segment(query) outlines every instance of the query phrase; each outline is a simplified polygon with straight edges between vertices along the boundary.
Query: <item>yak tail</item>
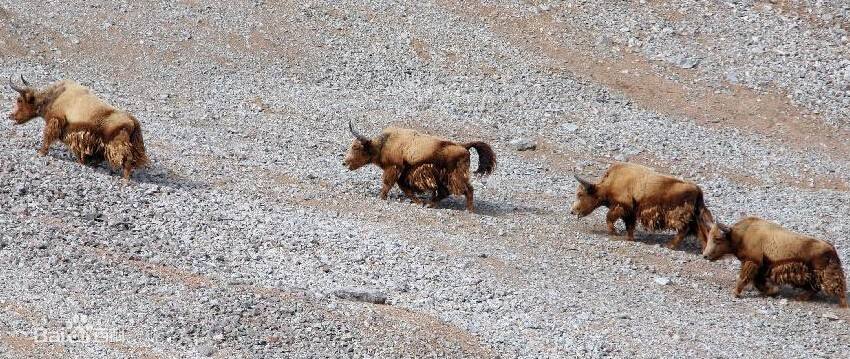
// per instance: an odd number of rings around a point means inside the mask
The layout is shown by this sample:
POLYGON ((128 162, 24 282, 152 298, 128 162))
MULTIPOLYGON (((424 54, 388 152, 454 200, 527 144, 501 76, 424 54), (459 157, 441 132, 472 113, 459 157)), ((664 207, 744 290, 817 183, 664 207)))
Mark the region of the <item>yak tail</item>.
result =
POLYGON ((479 160, 478 168, 474 173, 479 176, 486 176, 490 174, 495 170, 497 163, 495 154, 492 148, 486 143, 477 141, 464 144, 463 146, 468 150, 473 147, 478 154, 479 160))
POLYGON ((713 216, 709 209, 705 206, 703 193, 700 189, 695 202, 694 212, 694 216, 692 220, 692 230, 700 241, 703 248, 706 246, 708 239, 708 234, 711 228, 711 225, 715 223, 713 216))
POLYGON ((137 119, 133 117, 132 119, 134 123, 134 128, 130 135, 130 140, 131 144, 134 167, 140 168, 146 166, 149 162, 146 152, 143 139, 141 126, 137 119))

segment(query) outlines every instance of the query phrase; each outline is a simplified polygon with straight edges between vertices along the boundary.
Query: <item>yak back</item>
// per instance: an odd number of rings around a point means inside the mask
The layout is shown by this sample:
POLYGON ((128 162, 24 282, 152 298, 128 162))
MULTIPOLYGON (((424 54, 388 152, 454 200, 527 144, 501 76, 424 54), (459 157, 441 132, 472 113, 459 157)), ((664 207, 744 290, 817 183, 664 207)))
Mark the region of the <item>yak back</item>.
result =
POLYGON ((658 173, 647 167, 635 164, 625 163, 617 163, 611 166, 597 186, 598 191, 610 202, 630 208, 636 204, 640 206, 665 205, 676 205, 686 202, 694 203, 697 197, 701 195, 701 191, 696 184, 670 176, 658 173))
POLYGON ((775 223, 755 217, 746 217, 732 226, 730 234, 736 256, 742 260, 751 260, 759 263, 778 264, 790 262, 800 262, 808 264, 818 260, 828 260, 837 255, 833 246, 827 242, 790 231, 775 223))
POLYGON ((64 119, 67 130, 72 131, 86 130, 95 132, 106 139, 113 137, 119 129, 127 129, 131 131, 137 127, 137 122, 127 113, 116 109, 96 96, 87 88, 71 80, 64 80, 54 84, 50 87, 63 87, 64 91, 52 102, 45 117, 56 117, 64 119))
POLYGON ((453 142, 408 129, 391 127, 383 130, 379 137, 382 143, 378 164, 381 168, 396 166, 400 167, 417 166, 427 162, 442 168, 455 164, 459 160, 470 157, 467 149, 453 142))

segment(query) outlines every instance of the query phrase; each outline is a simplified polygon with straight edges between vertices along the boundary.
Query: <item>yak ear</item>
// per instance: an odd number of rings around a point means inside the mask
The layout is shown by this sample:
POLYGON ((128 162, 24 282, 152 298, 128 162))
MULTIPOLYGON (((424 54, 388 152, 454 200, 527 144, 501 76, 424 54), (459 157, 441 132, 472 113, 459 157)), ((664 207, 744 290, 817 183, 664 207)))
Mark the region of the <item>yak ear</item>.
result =
POLYGON ((596 187, 596 185, 589 181, 583 178, 576 174, 574 174, 574 178, 589 192, 591 192, 595 191, 596 187))
POLYGON ((722 235, 723 240, 724 239, 728 239, 731 231, 730 227, 718 221, 712 225, 717 227, 722 235))

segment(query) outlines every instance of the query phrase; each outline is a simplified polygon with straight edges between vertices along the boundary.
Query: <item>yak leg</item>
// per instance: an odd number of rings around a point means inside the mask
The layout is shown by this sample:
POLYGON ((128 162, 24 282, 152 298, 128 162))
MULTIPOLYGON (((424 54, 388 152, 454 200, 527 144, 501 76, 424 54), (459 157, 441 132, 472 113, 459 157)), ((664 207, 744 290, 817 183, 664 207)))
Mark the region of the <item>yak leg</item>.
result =
POLYGON ((117 168, 123 170, 123 177, 125 181, 129 181, 130 176, 135 165, 135 160, 133 156, 133 148, 130 139, 130 135, 127 130, 123 130, 111 140, 105 144, 104 149, 106 159, 113 168, 117 168))
POLYGON ((433 194, 429 204, 428 205, 429 207, 434 208, 438 205, 438 203, 447 197, 448 197, 448 191, 444 186, 440 185, 439 184, 437 189, 433 194))
POLYGON ((758 264, 752 261, 745 261, 742 265, 733 294, 737 298, 739 298, 742 292, 750 282, 754 280, 758 272, 758 264))
POLYGON ((418 198, 416 196, 412 188, 410 187, 402 181, 398 181, 397 183, 399 187, 408 198, 415 204, 416 204, 420 205, 424 203, 418 198))
POLYGON ((779 291, 779 287, 770 283, 768 283, 768 279, 765 273, 758 273, 754 280, 754 285, 761 294, 765 296, 773 296, 777 295, 779 291))
POLYGON ((799 294, 795 298, 800 301, 808 301, 812 299, 816 294, 817 293, 816 291, 812 289, 806 288, 803 293, 799 294))
POLYGON ((689 231, 689 227, 685 225, 685 227, 678 230, 672 241, 668 244, 668 248, 671 249, 675 249, 679 246, 681 242, 687 235, 689 231))
POLYGON ((123 177, 125 181, 129 181, 132 173, 133 168, 132 164, 128 161, 124 163, 123 168, 123 177))
MULTIPOLYGON (((845 308, 848 306, 847 301, 847 291, 846 280, 837 255, 829 254, 826 262, 818 261, 815 262, 813 274, 814 279, 818 283, 817 287, 826 294, 838 297, 840 307, 845 308)), ((810 287, 815 288, 810 283, 810 287)))
POLYGON ((386 200, 389 192, 399 179, 400 173, 399 169, 396 167, 391 167, 384 170, 382 179, 384 183, 380 192, 379 199, 386 200))
POLYGON ((474 191, 472 186, 468 184, 467 183, 467 187, 464 193, 464 194, 466 198, 466 208, 468 212, 474 212, 473 193, 474 191))
POLYGON ((623 208, 619 206, 615 206, 609 210, 606 216, 606 221, 609 231, 609 235, 615 235, 617 234, 615 225, 617 220, 624 217, 624 212, 623 208))
POLYGON ((635 239, 634 234, 636 226, 636 220, 635 215, 631 214, 624 217, 623 216, 623 220, 625 224, 627 233, 627 240, 632 241, 636 240, 635 239))
POLYGON ((61 133, 61 124, 59 120, 55 118, 50 118, 52 119, 47 120, 43 132, 43 142, 41 148, 37 151, 40 156, 46 156, 52 143, 56 141, 60 137, 61 133))

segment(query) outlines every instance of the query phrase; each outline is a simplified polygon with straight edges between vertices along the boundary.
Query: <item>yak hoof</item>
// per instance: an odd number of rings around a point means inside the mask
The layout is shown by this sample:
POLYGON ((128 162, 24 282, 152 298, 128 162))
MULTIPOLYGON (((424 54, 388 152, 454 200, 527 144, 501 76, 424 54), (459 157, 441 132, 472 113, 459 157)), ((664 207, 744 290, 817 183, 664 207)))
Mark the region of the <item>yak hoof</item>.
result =
POLYGON ((769 297, 773 297, 779 294, 780 290, 779 288, 775 286, 772 286, 766 290, 763 293, 762 291, 762 295, 769 297))
POLYGON ((810 291, 807 291, 796 296, 795 299, 799 301, 808 301, 812 299, 814 297, 815 293, 810 291))

